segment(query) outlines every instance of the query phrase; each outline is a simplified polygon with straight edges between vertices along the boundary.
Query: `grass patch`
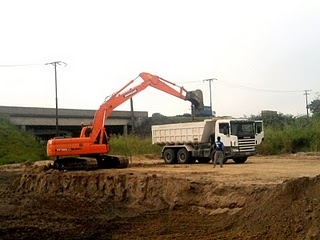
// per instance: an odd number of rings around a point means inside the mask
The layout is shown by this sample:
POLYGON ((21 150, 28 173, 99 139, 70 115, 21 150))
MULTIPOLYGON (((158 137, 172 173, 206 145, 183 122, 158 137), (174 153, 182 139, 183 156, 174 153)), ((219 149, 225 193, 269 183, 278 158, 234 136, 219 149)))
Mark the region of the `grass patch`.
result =
POLYGON ((39 142, 35 138, 32 134, 25 132, 20 130, 9 122, 6 118, 0 118, 0 165, 14 163, 19 163, 27 161, 35 161, 45 159, 47 158, 45 152, 45 146, 41 146, 39 142))
POLYGON ((297 119, 289 124, 284 124, 281 128, 270 125, 265 128, 265 139, 263 143, 258 147, 258 152, 263 155, 287 154, 301 152, 319 152, 320 148, 320 118, 314 117, 307 120, 303 119, 297 119))
MULTIPOLYGON (((280 123, 275 120, 269 121, 265 121, 265 139, 262 144, 257 147, 258 153, 262 155, 271 155, 304 152, 320 152, 320 118, 315 116, 308 119, 304 118, 293 118, 288 121, 280 123)), ((46 155, 46 146, 40 144, 33 134, 21 130, 9 122, 6 118, 0 117, 0 165, 5 164, 27 162, 25 161, 33 162, 38 160, 49 159, 46 155)), ((153 155, 160 155, 162 147, 157 145, 152 145, 151 133, 146 133, 144 138, 132 135, 126 136, 112 136, 110 139, 110 155, 122 155, 130 157, 135 156, 152 154, 153 155)), ((152 125, 155 123, 149 123, 152 125)))
POLYGON ((133 156, 149 154, 156 154, 160 155, 162 147, 156 145, 152 145, 151 137, 140 137, 131 135, 126 137, 122 136, 114 136, 110 138, 110 154, 113 155, 118 155, 133 156))

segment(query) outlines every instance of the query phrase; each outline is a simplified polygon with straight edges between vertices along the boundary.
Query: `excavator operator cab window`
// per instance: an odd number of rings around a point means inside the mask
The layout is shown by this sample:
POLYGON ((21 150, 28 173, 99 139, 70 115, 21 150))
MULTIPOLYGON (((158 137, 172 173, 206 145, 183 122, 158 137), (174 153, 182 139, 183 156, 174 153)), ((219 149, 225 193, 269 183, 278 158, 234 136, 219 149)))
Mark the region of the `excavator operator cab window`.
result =
POLYGON ((92 128, 87 127, 85 131, 85 137, 89 137, 92 131, 92 128))

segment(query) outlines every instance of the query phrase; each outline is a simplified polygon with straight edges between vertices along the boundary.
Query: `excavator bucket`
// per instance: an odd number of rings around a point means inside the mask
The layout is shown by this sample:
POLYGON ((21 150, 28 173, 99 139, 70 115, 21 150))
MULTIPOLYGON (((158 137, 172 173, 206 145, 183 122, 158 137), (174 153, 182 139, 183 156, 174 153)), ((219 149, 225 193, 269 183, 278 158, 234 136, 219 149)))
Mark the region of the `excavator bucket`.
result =
POLYGON ((188 91, 186 97, 185 101, 186 100, 190 101, 195 107, 195 109, 199 110, 203 110, 204 109, 203 98, 203 94, 201 90, 199 89, 198 89, 194 91, 188 91))

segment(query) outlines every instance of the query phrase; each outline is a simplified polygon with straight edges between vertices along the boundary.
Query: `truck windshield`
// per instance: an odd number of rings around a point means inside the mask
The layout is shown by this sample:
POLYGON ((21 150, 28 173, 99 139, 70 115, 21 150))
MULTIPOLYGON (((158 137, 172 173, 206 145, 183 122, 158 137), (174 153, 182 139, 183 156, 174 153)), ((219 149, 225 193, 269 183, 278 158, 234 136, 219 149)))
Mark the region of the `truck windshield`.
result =
POLYGON ((246 137, 253 136, 255 134, 254 129, 254 122, 231 122, 231 134, 234 135, 242 137, 246 137))

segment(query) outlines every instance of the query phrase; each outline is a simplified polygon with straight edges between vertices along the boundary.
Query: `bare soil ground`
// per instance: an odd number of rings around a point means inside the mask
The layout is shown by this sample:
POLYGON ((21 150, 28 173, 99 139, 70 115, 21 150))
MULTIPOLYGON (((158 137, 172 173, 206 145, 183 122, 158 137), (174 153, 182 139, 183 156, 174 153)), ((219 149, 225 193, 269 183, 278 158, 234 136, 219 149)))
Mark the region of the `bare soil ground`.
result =
POLYGON ((154 156, 132 157, 128 169, 110 169, 91 171, 69 171, 61 172, 46 168, 47 162, 43 161, 28 165, 23 164, 0 166, 0 239, 320 239, 320 155, 300 153, 295 155, 272 157, 252 157, 244 164, 234 164, 230 161, 222 167, 213 168, 211 164, 165 165, 162 160, 154 156))

